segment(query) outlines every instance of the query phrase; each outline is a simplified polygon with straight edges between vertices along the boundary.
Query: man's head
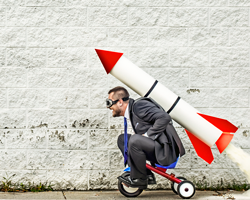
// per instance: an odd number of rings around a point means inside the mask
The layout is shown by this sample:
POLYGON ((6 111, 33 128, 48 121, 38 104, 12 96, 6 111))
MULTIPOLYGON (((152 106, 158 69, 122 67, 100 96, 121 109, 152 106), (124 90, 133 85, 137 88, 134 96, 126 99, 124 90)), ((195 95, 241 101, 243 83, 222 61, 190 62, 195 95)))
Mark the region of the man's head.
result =
POLYGON ((124 87, 118 86, 112 89, 108 92, 109 95, 107 101, 107 107, 112 110, 113 117, 125 116, 124 115, 125 111, 127 107, 129 98, 129 94, 127 90, 124 87))

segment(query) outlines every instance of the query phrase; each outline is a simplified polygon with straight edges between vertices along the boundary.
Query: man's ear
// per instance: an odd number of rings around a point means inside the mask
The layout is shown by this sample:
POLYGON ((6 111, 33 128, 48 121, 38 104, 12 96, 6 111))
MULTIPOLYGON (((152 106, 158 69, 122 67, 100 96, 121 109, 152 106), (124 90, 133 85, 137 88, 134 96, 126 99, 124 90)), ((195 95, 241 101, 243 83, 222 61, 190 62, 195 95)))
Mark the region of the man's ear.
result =
POLYGON ((121 98, 118 102, 120 107, 123 105, 123 100, 121 98))

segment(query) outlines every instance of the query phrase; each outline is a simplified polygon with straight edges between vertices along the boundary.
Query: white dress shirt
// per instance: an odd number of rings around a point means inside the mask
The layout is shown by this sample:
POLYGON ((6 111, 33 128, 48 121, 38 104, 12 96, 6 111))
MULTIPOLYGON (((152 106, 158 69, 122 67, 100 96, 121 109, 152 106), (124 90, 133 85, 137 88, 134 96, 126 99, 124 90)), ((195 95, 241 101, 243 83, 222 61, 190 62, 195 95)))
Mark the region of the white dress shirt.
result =
POLYGON ((128 108, 129 108, 129 104, 128 104, 126 109, 124 115, 125 118, 130 121, 129 113, 128 108))

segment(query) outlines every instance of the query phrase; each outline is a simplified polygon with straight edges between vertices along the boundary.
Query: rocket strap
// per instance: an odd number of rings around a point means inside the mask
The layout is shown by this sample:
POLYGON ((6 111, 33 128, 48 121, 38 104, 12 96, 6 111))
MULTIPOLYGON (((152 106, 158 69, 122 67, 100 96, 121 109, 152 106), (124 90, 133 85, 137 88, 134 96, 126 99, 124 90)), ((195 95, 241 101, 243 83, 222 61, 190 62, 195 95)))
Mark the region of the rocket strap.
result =
POLYGON ((174 103, 171 107, 167 112, 169 114, 174 108, 177 104, 180 99, 179 95, 178 97, 174 103))
POLYGON ((149 90, 144 96, 145 97, 147 97, 152 91, 154 89, 158 82, 156 79, 154 83, 149 90))
MULTIPOLYGON (((156 79, 154 83, 149 90, 145 95, 144 97, 148 97, 149 95, 155 87, 157 85, 158 81, 156 79)), ((180 99, 179 95, 178 97, 174 103, 171 107, 167 112, 168 114, 172 111, 179 101, 180 99)))

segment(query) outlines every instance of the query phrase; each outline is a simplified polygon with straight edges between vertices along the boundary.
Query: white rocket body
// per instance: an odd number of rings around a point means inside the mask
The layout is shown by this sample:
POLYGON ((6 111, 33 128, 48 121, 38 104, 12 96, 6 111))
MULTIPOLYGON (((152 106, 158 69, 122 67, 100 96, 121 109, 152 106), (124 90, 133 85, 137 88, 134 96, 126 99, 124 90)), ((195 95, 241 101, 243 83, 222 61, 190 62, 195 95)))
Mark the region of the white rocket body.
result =
MULTIPOLYGON (((217 128, 210 123, 199 115, 197 110, 183 100, 181 99, 170 113, 171 118, 174 120, 186 129, 192 133, 210 147, 217 141, 222 133, 222 131, 217 128)), ((134 64, 130 61, 123 55, 116 64, 110 72, 111 74, 122 82, 141 96, 143 96, 147 93, 154 83, 155 79, 134 64)), ((153 99, 163 107, 166 111, 170 109, 178 97, 178 96, 171 91, 160 83, 158 83, 149 95, 153 99)))
MULTIPOLYGON (((213 161, 213 156, 210 148, 215 142, 221 154, 230 142, 233 136, 230 132, 233 133, 237 131, 237 127, 226 120, 205 115, 202 114, 182 99, 180 99, 171 112, 170 115, 175 121, 185 128, 188 135, 198 155, 207 162, 210 163, 213 161)), ((145 96, 154 84, 156 80, 151 76, 130 61, 121 53, 95 49, 107 73, 111 73, 115 77, 137 93, 141 96, 145 96)), ((171 108, 176 101, 178 96, 163 85, 158 82, 148 96, 153 99, 167 111, 171 108)))

